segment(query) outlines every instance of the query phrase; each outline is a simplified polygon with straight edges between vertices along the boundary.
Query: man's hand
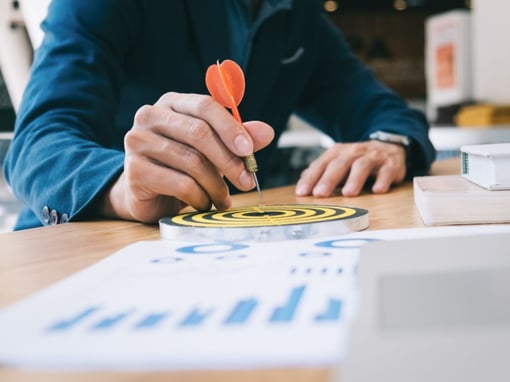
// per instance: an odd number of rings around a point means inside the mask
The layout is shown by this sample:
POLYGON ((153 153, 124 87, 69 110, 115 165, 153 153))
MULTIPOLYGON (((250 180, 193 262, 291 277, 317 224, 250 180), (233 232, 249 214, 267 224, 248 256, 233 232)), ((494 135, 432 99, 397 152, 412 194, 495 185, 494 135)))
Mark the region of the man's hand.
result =
POLYGON ((375 176, 375 181, 372 186, 372 192, 377 194, 387 192, 392 184, 400 182, 404 179, 406 172, 406 161, 404 148, 398 145, 373 140, 359 143, 337 144, 330 148, 304 170, 296 186, 296 195, 301 196, 312 195, 316 197, 330 197, 338 186, 342 185, 341 191, 343 196, 356 196, 360 194, 365 183, 370 176, 375 176))
POLYGON ((107 216, 152 223, 164 216, 175 215, 188 204, 198 210, 209 210, 213 204, 219 209, 228 208, 231 204, 228 188, 223 178, 225 175, 239 190, 250 190, 255 186, 253 176, 245 168, 242 158, 268 145, 274 137, 274 130, 268 125, 259 121, 246 122, 244 126, 238 123, 225 108, 213 100, 210 96, 191 94, 167 93, 161 97, 155 105, 141 107, 135 115, 133 127, 125 136, 125 161, 124 171, 106 194, 101 207, 103 215, 107 216))

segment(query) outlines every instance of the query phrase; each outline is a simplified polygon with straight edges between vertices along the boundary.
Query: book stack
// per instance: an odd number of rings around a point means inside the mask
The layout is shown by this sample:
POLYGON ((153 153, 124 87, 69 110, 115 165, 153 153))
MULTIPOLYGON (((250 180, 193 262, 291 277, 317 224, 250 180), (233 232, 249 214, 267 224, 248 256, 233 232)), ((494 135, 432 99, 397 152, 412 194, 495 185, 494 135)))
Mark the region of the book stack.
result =
POLYGON ((414 185, 414 198, 416 206, 425 225, 482 224, 491 223, 510 223, 510 190, 491 191, 472 182, 461 175, 442 175, 440 176, 433 176, 415 177, 413 181, 414 185))

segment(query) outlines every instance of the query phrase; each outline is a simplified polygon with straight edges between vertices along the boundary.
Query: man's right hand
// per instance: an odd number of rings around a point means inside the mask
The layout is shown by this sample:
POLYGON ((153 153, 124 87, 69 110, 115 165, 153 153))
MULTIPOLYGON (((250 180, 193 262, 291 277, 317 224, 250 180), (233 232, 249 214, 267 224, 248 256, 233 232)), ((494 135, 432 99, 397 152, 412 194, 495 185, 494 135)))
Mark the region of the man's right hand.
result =
POLYGON ((237 188, 244 191, 250 190, 255 186, 252 174, 247 171, 242 158, 268 145, 274 137, 274 130, 265 123, 258 121, 247 122, 242 125, 237 122, 228 111, 209 96, 194 94, 166 93, 152 106, 147 105, 140 108, 135 115, 133 127, 126 135, 124 140, 125 152, 124 171, 104 196, 100 207, 102 216, 156 223, 161 217, 175 215, 183 208, 188 205, 198 210, 209 210, 213 204, 218 209, 228 208, 231 204, 228 187, 223 178, 225 176, 237 188))

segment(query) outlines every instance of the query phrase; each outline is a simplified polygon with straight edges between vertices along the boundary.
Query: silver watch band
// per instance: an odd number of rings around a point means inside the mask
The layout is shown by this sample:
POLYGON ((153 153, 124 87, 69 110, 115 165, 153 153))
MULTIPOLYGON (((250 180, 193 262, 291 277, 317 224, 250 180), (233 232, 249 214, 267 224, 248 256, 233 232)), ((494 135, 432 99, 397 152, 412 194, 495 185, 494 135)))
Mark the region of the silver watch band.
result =
POLYGON ((370 139, 385 142, 397 144, 399 144, 405 147, 409 147, 411 143, 411 141, 409 137, 404 135, 382 131, 379 130, 372 133, 369 136, 370 139))

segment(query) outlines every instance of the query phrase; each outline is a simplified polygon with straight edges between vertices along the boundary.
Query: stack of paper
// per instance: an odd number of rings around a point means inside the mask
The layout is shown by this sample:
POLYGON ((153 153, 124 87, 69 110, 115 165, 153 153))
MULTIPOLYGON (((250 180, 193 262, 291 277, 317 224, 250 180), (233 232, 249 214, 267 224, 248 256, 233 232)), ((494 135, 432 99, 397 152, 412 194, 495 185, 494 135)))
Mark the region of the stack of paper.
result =
POLYGON ((424 223, 428 225, 469 224, 502 223, 510 222, 510 190, 496 191, 490 191, 469 181, 460 175, 443 175, 439 176, 414 177, 414 198, 416 206, 424 223))

